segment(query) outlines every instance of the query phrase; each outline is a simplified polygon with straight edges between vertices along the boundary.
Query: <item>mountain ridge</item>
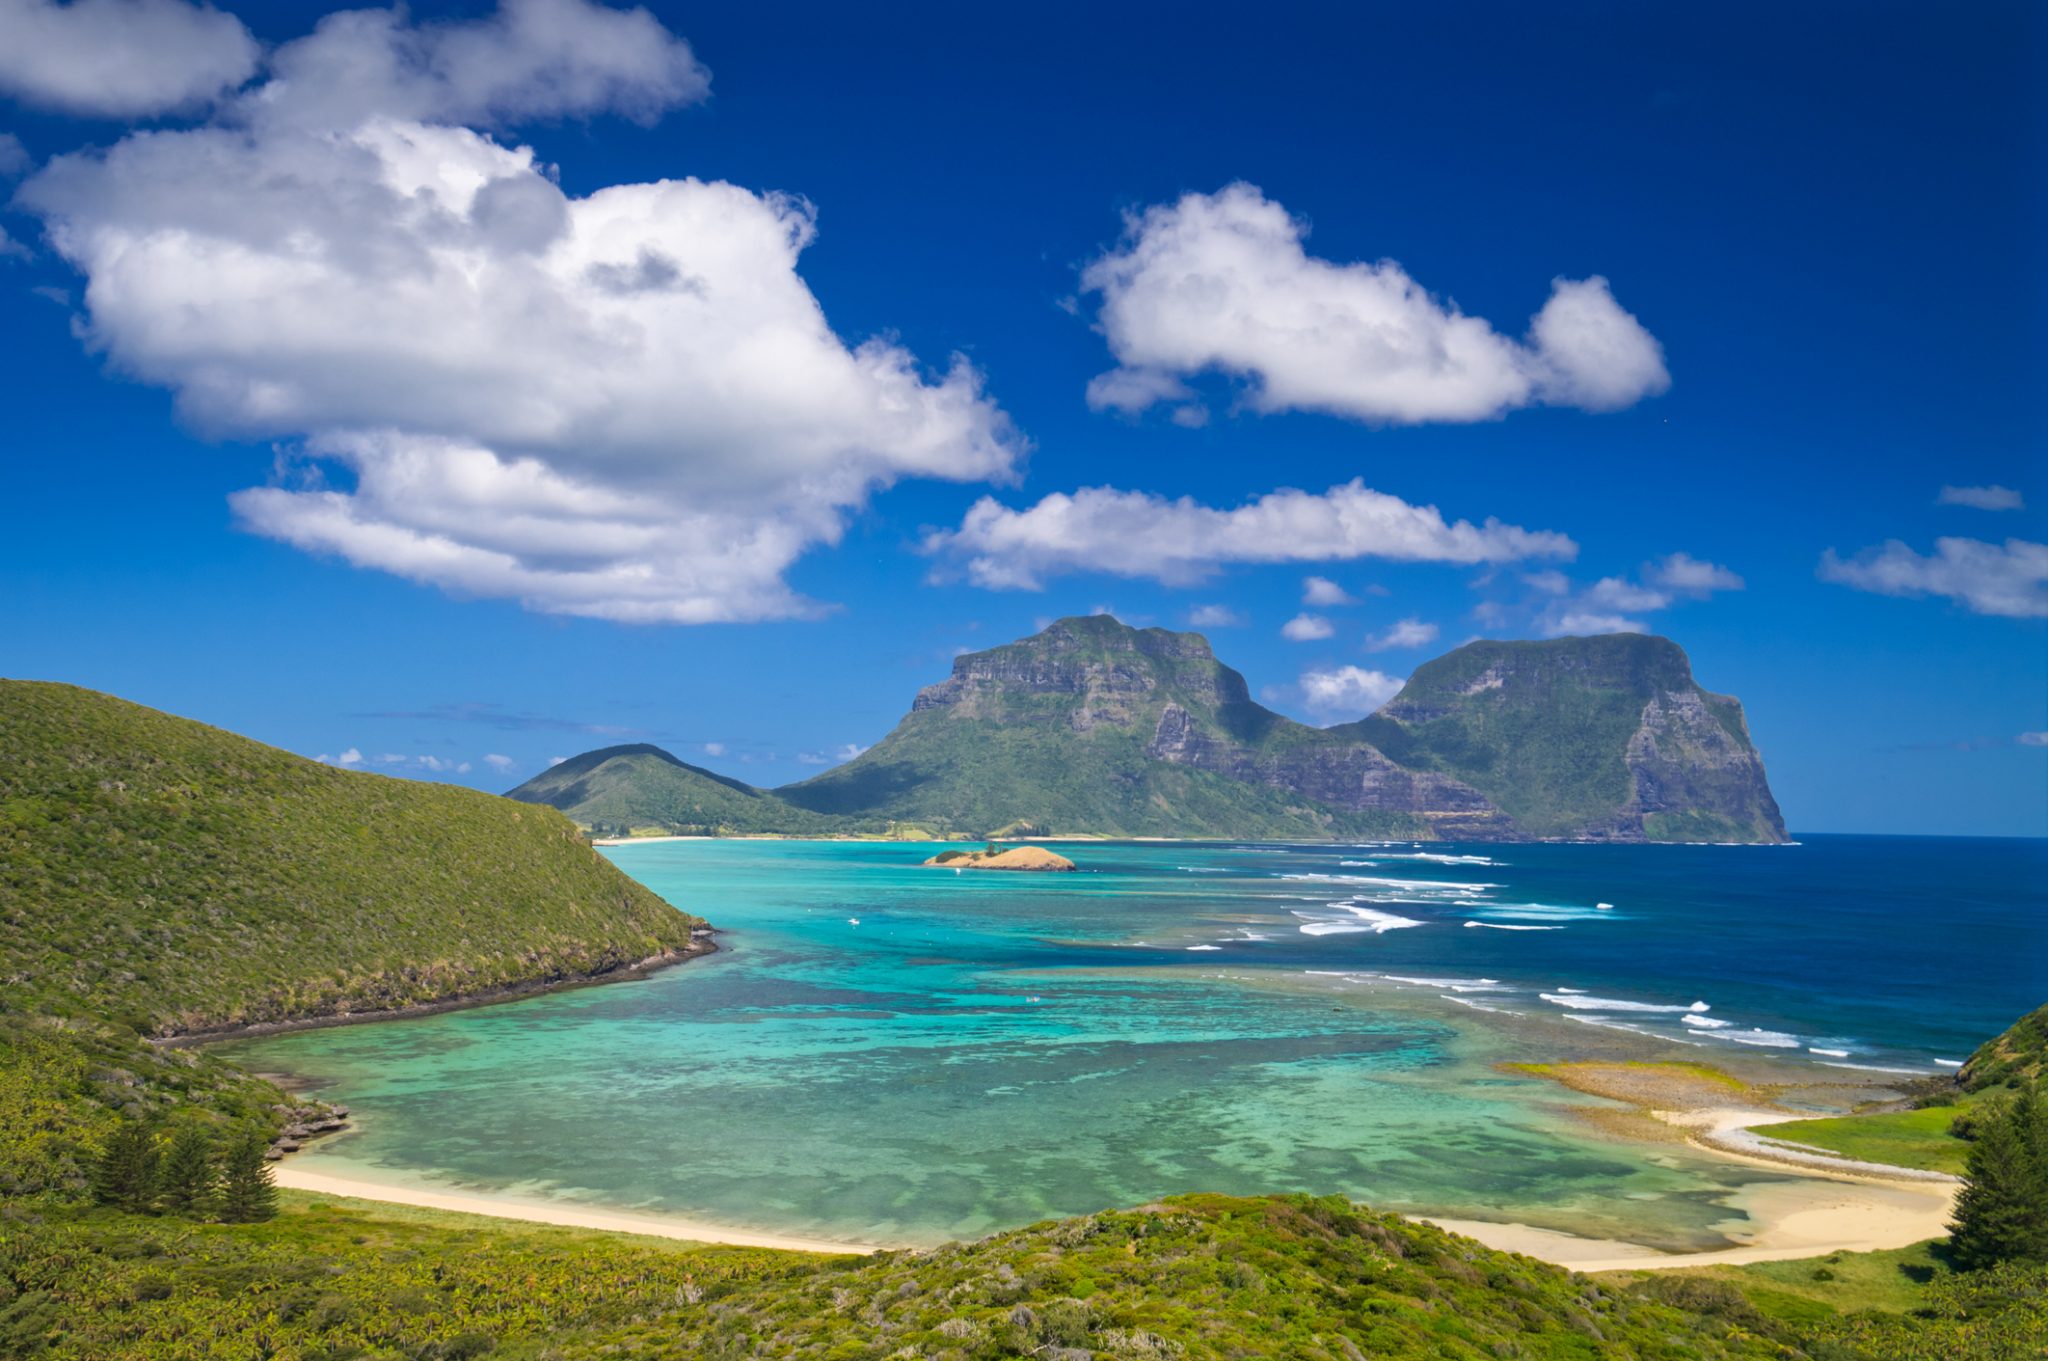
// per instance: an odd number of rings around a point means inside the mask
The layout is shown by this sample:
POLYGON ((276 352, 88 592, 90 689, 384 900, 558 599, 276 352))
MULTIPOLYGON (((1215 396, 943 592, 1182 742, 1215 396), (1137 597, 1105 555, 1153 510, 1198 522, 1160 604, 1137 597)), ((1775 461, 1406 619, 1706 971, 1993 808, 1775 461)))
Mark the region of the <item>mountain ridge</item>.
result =
POLYGON ((1371 717, 1317 729, 1257 704, 1242 675, 1219 660, 1207 638, 1093 615, 1058 619, 1033 636, 956 658, 947 678, 922 688, 894 731, 850 762, 803 781, 764 791, 686 764, 656 748, 608 748, 576 759, 592 763, 565 776, 542 773, 509 797, 551 803, 590 828, 804 835, 1051 836, 1325 839, 1785 841, 1785 829, 1738 701, 1698 686, 1684 651, 1668 639, 1630 634, 1524 642, 1473 641, 1417 668, 1401 692, 1371 717), (577 787, 602 774, 599 800, 577 787), (695 821, 674 816, 679 800, 695 821))

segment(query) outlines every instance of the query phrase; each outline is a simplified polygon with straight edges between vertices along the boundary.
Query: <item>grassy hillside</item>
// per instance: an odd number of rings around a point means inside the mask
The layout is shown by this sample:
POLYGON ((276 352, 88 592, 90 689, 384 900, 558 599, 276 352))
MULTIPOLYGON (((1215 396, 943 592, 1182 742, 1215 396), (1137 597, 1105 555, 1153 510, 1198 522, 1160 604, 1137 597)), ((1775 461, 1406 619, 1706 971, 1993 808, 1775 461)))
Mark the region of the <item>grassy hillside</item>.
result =
POLYGON ((506 794, 508 798, 557 808, 579 825, 606 834, 746 835, 750 834, 827 835, 842 830, 834 820, 787 803, 774 794, 684 762, 655 745, 633 744, 606 748, 584 754, 545 770, 506 794))
POLYGON ((560 814, 465 790, 338 770, 196 723, 72 686, 0 680, 0 1007, 7 1012, 103 1017, 155 1035, 425 1002, 535 980, 599 973, 687 945, 692 922, 606 863, 560 814))
POLYGON ((2013 1085, 2044 1076, 2044 1067, 2048 1067, 2048 1003, 2017 1020, 2008 1030, 1985 1044, 1972 1054, 1958 1076, 1964 1087, 1971 1091, 1982 1091, 1996 1086, 2013 1085))
POLYGON ((2021 1357, 2040 1339, 2048 1271, 2007 1271, 1981 1281, 1949 1277, 1932 1261, 1839 1261, 1840 1284, 1814 1285, 1811 1262, 1694 1278, 1595 1281, 1335 1199, 1194 1197, 1054 1223, 935 1251, 850 1259, 688 1246, 302 1198, 275 1224, 230 1228, 132 1220, 105 1212, 54 1214, 0 1236, 0 1354, 63 1361, 145 1361, 197 1355, 583 1361, 597 1357, 1076 1358, 1522 1358, 1831 1361, 2021 1357))

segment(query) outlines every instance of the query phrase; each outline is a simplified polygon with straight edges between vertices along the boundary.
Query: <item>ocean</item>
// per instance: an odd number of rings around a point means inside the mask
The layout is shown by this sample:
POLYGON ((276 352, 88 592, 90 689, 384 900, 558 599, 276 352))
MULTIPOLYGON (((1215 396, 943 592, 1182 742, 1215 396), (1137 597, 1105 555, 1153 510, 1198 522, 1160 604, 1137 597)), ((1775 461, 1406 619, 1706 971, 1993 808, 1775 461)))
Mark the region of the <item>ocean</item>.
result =
POLYGON ((1078 874, 1010 874, 921 868, 931 844, 677 840, 609 850, 619 868, 720 928, 721 953, 645 979, 431 1017, 235 1042, 239 1062, 307 1079, 355 1109, 359 1130, 298 1155, 306 1168, 368 1180, 532 1195, 852 1241, 925 1244, 1186 1191, 1343 1193, 1385 1209, 1520 1222, 1677 1249, 1722 1245, 1739 1189, 1777 1176, 1667 1145, 1614 1140, 1579 1117, 1594 1102, 1496 1065, 1597 1053, 1693 1058, 1806 1082, 1853 1084, 1952 1070, 1975 1045, 2048 997, 2048 842, 1813 835, 1787 847, 1525 845, 1078 843, 1059 847, 1083 866, 1078 874))

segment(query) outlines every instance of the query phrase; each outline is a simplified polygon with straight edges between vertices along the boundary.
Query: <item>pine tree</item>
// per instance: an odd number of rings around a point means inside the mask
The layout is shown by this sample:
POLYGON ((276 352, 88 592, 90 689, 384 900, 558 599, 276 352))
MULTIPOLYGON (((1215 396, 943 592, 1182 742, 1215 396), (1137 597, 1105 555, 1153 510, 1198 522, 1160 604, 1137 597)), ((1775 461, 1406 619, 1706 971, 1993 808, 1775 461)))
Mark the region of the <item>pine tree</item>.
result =
POLYGON ((1968 1155, 1963 1185, 1951 1224, 1950 1250, 1958 1266, 1966 1270, 1987 1268, 2008 1261, 2048 1263, 2048 1102, 2037 1085, 2029 1085, 2012 1098, 1988 1110, 1976 1123, 1976 1137, 1968 1155))
POLYGON ((97 1201, 134 1213, 151 1213, 155 1210, 158 1186, 159 1154, 155 1129, 142 1121, 124 1121, 109 1138, 94 1170, 94 1193, 97 1201))
POLYGON ((260 1222, 274 1217, 276 1210, 276 1191, 270 1167, 265 1157, 266 1141, 259 1132, 252 1131, 232 1145, 226 1157, 221 1197, 221 1219, 233 1223, 260 1222))
POLYGON ((196 1123, 187 1123, 179 1128, 164 1155, 160 1180, 160 1193, 163 1206, 168 1212, 204 1218, 214 1210, 219 1193, 220 1177, 215 1165, 213 1139, 207 1127, 196 1123))

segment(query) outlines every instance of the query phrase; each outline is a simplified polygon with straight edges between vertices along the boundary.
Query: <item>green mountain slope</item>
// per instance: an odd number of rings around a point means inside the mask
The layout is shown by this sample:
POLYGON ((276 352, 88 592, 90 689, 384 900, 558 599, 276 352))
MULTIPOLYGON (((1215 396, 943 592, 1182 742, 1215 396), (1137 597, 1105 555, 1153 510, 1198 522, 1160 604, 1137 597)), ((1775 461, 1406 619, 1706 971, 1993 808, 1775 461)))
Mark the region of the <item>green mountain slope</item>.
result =
POLYGON ((1022 825, 1047 833, 1200 837, 1429 837, 1492 840, 1544 838, 1782 841, 1785 831, 1736 701, 1700 690, 1682 651, 1668 640, 1630 635, 1523 643, 1475 643, 1422 667, 1379 716, 1330 729, 1309 728, 1253 703, 1241 675, 1218 662, 1202 636, 1131 628, 1105 616, 1058 620, 1033 638, 956 659, 952 678, 924 690, 895 732, 850 764, 777 792, 794 805, 847 818, 891 818, 979 836, 1022 825))
POLYGON ((196 723, 72 686, 0 680, 0 1006, 9 1011, 116 1017, 147 1033, 169 1034, 426 1002, 541 980, 598 974, 689 947, 693 922, 607 864, 560 814, 465 790, 335 769, 196 723))
POLYGON ((507 798, 558 808, 580 826, 618 835, 652 831, 681 835, 828 834, 835 829, 831 820, 787 803, 773 794, 682 761, 657 746, 634 743, 592 751, 555 765, 508 792, 507 798))
POLYGON ((1783 841, 1786 833, 1737 700, 1699 688, 1683 650, 1667 639, 1633 633, 1535 642, 1473 642, 1417 669, 1397 696, 1372 717, 1327 732, 1328 738, 1366 741, 1403 766, 1448 776, 1484 794, 1523 836, 1704 841, 1783 841))
POLYGON ((1135 836, 1315 838, 1414 833, 1421 825, 1403 814, 1333 808, 1280 784, 1245 778, 1235 771, 1161 757, 1154 747, 1163 728, 1231 746, 1267 743, 1278 728, 1303 728, 1251 702, 1242 675, 1219 663, 1201 636, 1129 627, 1105 615, 1059 620, 1032 638, 955 659, 952 678, 919 693, 911 711, 887 738, 846 765, 776 792, 793 805, 856 822, 896 821, 969 837, 1006 832, 1135 836))

